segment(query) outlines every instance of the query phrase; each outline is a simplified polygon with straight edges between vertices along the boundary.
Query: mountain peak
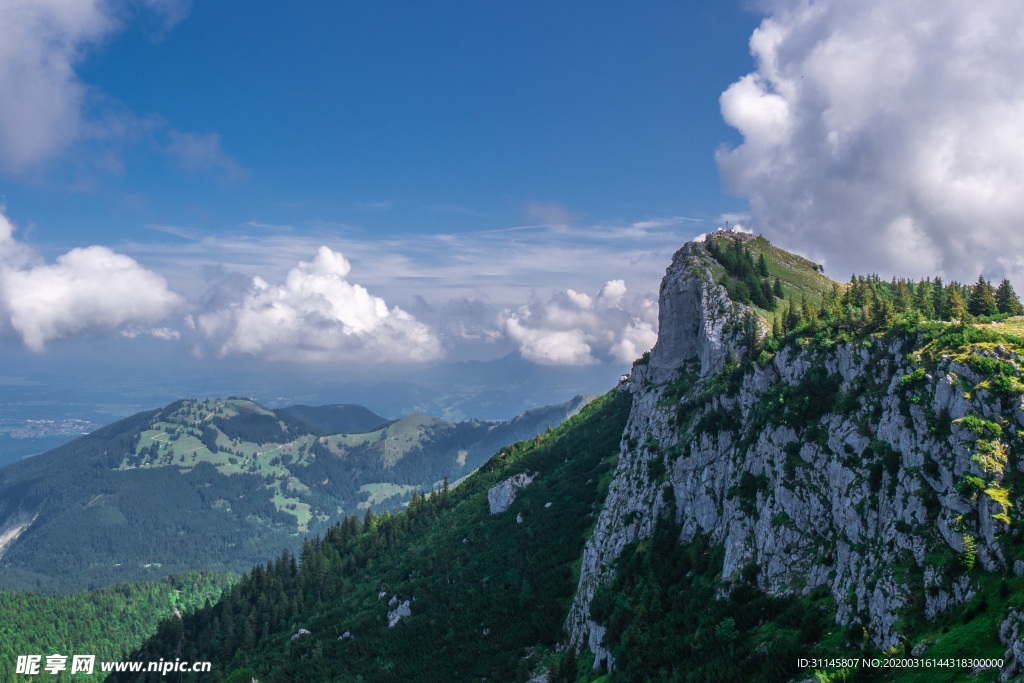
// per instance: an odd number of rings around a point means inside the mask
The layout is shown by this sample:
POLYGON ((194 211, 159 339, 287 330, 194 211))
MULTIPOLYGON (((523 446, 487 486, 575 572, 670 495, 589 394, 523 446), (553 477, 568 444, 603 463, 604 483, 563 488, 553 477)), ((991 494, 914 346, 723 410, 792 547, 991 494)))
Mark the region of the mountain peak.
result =
POLYGON ((680 367, 691 361, 699 364, 700 376, 708 376, 722 369, 730 353, 741 358, 752 339, 763 337, 777 312, 783 305, 799 305, 806 300, 817 307, 826 293, 839 285, 823 275, 821 265, 775 246, 762 236, 737 231, 717 230, 702 241, 689 242, 676 252, 661 285, 659 303, 659 337, 651 353, 645 379, 657 382, 672 378, 680 367))

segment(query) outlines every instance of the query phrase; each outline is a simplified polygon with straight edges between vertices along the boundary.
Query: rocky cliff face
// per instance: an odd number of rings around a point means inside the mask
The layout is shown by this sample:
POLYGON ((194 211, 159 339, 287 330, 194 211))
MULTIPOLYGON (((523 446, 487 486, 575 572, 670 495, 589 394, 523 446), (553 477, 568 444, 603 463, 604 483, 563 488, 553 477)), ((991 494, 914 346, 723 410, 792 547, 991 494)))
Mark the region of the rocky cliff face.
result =
POLYGON ((676 375, 681 364, 692 359, 699 364, 699 373, 704 377, 721 370, 730 348, 735 348, 738 343, 735 331, 745 310, 730 301, 725 288, 714 283, 712 275, 712 261, 700 243, 688 243, 675 254, 661 285, 659 300, 659 338, 650 353, 650 361, 644 372, 646 382, 662 382, 676 375))
MULTIPOLYGON (((634 400, 615 477, 585 554, 578 590, 567 624, 572 646, 589 645, 597 664, 614 664, 603 641, 604 627, 590 618, 589 604, 598 585, 609 578, 625 544, 650 535, 659 513, 672 502, 684 543, 700 533, 725 549, 722 577, 728 582, 755 575, 758 586, 770 594, 804 594, 824 585, 835 599, 837 624, 863 627, 874 645, 885 650, 902 641, 901 618, 911 609, 930 618, 973 597, 978 571, 1003 572, 1008 564, 1001 544, 1017 514, 1004 479, 1015 463, 1016 433, 1024 424, 1021 400, 995 392, 972 358, 986 358, 1020 374, 1016 355, 1000 345, 981 345, 923 362, 920 352, 925 340, 910 332, 828 345, 792 342, 767 359, 722 371, 727 356, 743 354, 734 331, 746 310, 728 300, 722 287, 713 283, 707 254, 700 244, 689 244, 677 253, 661 287, 661 332, 648 364, 638 363, 620 390, 633 392, 634 400)), ((1008 614, 1001 636, 1007 648, 1007 666, 1023 669, 1014 614, 1008 614)))

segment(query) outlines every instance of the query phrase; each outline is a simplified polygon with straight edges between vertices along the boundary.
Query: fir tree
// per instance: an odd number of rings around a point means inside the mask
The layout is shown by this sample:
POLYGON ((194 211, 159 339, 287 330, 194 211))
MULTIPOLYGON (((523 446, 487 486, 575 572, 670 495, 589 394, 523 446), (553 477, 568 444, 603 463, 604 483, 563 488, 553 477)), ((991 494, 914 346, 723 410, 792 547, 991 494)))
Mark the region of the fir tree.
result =
POLYGON ((937 318, 949 319, 946 315, 946 310, 945 289, 941 277, 935 277, 932 282, 933 302, 933 309, 937 318))
POLYGON ((945 294, 945 312, 944 319, 961 321, 967 313, 967 307, 963 297, 952 282, 945 294))
POLYGON ((1004 278, 1000 283, 995 293, 995 298, 997 307, 999 313, 1014 316, 1021 315, 1024 311, 1023 307, 1009 280, 1004 278))
POLYGON ((970 314, 976 316, 989 316, 997 314, 999 311, 997 305, 994 288, 991 285, 983 276, 979 275, 977 283, 972 287, 969 299, 967 303, 967 309, 970 314))

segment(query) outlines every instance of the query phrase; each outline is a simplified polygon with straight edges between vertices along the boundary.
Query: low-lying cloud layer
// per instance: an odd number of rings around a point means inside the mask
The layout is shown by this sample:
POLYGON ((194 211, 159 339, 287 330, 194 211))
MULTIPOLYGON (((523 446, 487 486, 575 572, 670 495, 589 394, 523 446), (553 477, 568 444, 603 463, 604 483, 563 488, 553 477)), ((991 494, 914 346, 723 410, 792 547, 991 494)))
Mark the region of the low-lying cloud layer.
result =
POLYGON ((1024 213, 1024 103, 1024 15, 1017 0, 964 3, 957 0, 838 0, 834 2, 777 0, 749 43, 758 68, 732 85, 720 98, 723 118, 743 134, 742 145, 718 152, 719 168, 730 189, 749 197, 754 229, 825 264, 840 279, 853 270, 912 275, 938 274, 970 280, 983 270, 987 276, 1024 276, 1024 236, 1019 219, 1024 213))
MULTIPOLYGON (((639 295, 627 291, 625 280, 608 280, 594 296, 551 285, 559 279, 586 282, 579 272, 557 272, 558 264, 569 264, 567 247, 539 233, 536 243, 515 235, 517 254, 509 257, 509 238, 487 234, 463 236, 464 252, 459 252, 445 236, 428 237, 404 251, 396 244, 388 251, 380 241, 345 243, 356 248, 360 283, 352 282, 352 264, 339 250, 304 242, 235 243, 197 242, 199 253, 177 244, 173 251, 191 258, 192 268, 151 255, 136 259, 104 245, 74 248, 48 263, 31 247, 15 237, 15 227, 0 211, 0 335, 17 339, 32 351, 41 352, 53 343, 85 336, 127 339, 147 338, 185 345, 204 358, 250 357, 258 360, 366 365, 490 359, 518 350, 527 361, 548 365, 630 364, 656 341, 657 309, 651 290, 666 254, 616 248, 618 229, 603 234, 608 246, 591 245, 591 270, 612 271, 625 268, 644 285, 639 295), (387 302, 404 296, 411 303, 403 308, 387 302), (446 254, 451 262, 430 258, 436 252, 446 254), (310 261, 300 260, 302 252, 316 254, 310 261), (169 284, 163 273, 175 274, 174 284, 169 284)), ((678 241, 631 227, 623 233, 651 247, 650 240, 678 241)))
POLYGON ((546 303, 524 305, 515 310, 507 310, 502 314, 503 331, 517 343, 522 357, 535 363, 557 365, 587 365, 610 359, 617 363, 630 363, 656 342, 657 305, 651 300, 628 300, 624 280, 607 281, 596 297, 570 290, 556 294, 546 303))
POLYGON ((198 315, 195 324, 206 338, 214 342, 219 356, 239 354, 258 355, 280 360, 321 361, 358 359, 379 362, 419 362, 441 357, 441 348, 437 338, 429 328, 398 307, 389 308, 383 298, 371 295, 363 286, 346 281, 351 268, 343 255, 323 246, 312 262, 301 262, 289 272, 283 283, 272 285, 257 276, 239 301, 223 308, 198 315))
MULTIPOLYGON (((0 331, 13 331, 29 349, 40 353, 49 342, 83 334, 109 334, 130 329, 137 335, 184 304, 184 298, 169 290, 163 277, 142 267, 133 259, 103 246, 76 248, 60 256, 51 264, 44 263, 29 249, 15 239, 13 225, 0 213, 0 331)), ((167 333, 158 331, 155 336, 167 333)))

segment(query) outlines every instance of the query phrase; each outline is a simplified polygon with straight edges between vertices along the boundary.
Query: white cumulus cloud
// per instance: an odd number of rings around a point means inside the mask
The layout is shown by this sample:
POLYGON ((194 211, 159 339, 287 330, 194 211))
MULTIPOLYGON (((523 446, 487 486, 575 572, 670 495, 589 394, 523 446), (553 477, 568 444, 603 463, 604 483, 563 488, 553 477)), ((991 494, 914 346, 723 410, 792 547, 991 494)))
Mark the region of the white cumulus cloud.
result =
POLYGON ((398 307, 389 308, 383 298, 371 295, 363 286, 347 281, 351 266, 342 254, 322 245, 311 262, 300 262, 288 272, 284 282, 273 285, 258 277, 253 278, 246 292, 232 303, 195 316, 195 324, 204 336, 216 345, 218 355, 250 355, 282 360, 311 361, 353 361, 416 362, 437 359, 441 354, 440 342, 428 327, 398 307))
POLYGON ((731 189, 749 198, 753 228, 826 264, 833 276, 867 271, 914 276, 936 273, 971 280, 982 270, 989 276, 1024 275, 1024 233, 1019 226, 1024 210, 1024 49, 1024 14, 1017 0, 962 2, 955 0, 770 0, 770 13, 749 40, 757 69, 739 79, 720 96, 722 116, 743 135, 742 145, 718 152, 719 169, 731 189))
POLYGON ((656 342, 657 304, 650 300, 629 299, 624 280, 610 280, 595 297, 570 289, 554 294, 548 302, 523 305, 514 310, 508 309, 502 313, 501 322, 504 333, 516 343, 523 358, 540 364, 559 365, 583 365, 594 364, 608 358, 621 363, 632 362, 656 342))
MULTIPOLYGON (((133 259, 103 246, 76 248, 60 256, 51 264, 42 263, 31 250, 13 238, 14 227, 4 214, 0 213, 0 330, 14 331, 29 349, 40 353, 48 342, 84 334, 108 334, 118 330, 129 333, 135 326, 155 323, 183 304, 184 299, 169 289, 163 277, 142 267, 133 259)), ((167 336, 168 330, 153 336, 167 336)))
POLYGON ((82 134, 84 126, 82 112, 87 92, 73 70, 84 49, 107 35, 115 26, 101 0, 4 0, 0 5, 0 163, 16 171, 51 156, 82 134))

